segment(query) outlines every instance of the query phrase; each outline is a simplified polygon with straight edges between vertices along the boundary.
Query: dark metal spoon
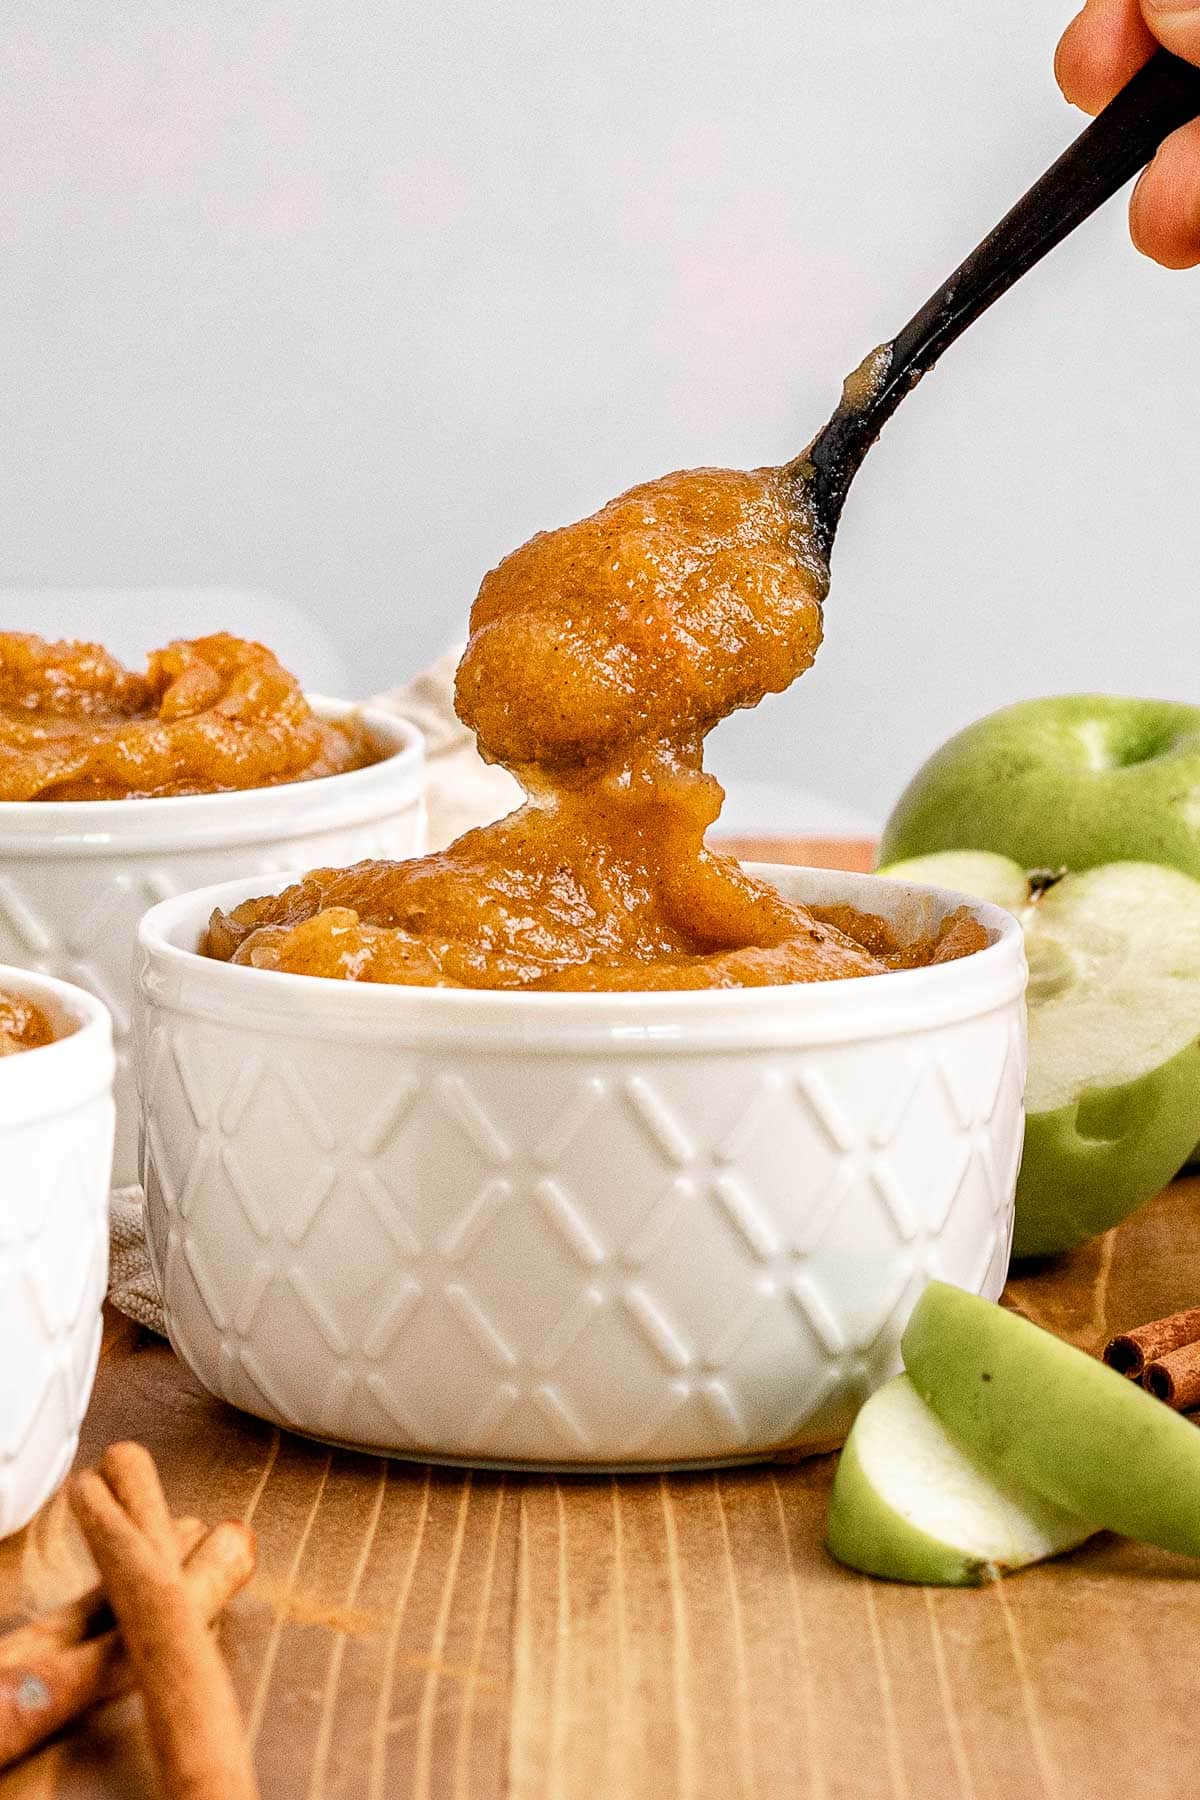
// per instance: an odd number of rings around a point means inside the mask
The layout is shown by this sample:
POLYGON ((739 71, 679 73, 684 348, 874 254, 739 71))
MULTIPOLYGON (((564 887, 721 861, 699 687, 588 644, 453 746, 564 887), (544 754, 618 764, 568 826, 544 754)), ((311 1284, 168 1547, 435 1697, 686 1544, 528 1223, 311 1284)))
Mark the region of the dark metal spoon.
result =
POLYGON ((787 467, 804 489, 804 505, 821 553, 828 557, 850 483, 887 419, 948 346, 1006 290, 1145 165, 1172 130, 1200 115, 1200 70, 1165 51, 1157 51, 889 344, 880 347, 848 381, 839 407, 805 452, 787 467))

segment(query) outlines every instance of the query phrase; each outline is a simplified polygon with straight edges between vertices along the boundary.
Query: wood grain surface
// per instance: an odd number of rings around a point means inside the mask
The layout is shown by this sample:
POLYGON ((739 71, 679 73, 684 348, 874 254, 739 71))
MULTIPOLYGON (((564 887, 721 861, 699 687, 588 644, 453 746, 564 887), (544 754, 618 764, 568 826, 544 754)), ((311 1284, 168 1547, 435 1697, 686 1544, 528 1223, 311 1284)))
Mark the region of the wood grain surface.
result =
MULTIPOLYGON (((114 1437, 139 1437, 157 1456, 175 1511, 249 1517, 260 1536, 260 1571, 229 1611, 221 1633, 252 1733, 264 1800, 733 1800, 1109 1800, 1193 1800, 1200 1787, 1195 1725, 1200 1699, 1200 1570, 1181 1559, 1103 1536, 1064 1558, 978 1591, 925 1590, 872 1582, 837 1567, 820 1547, 834 1458, 729 1473, 616 1480, 467 1475, 338 1452, 282 1433, 207 1398, 160 1341, 113 1317, 79 1455, 91 1462, 114 1437)), ((1113 1331, 1200 1299, 1200 1180, 1180 1182, 1122 1227, 1073 1256, 1018 1274, 1007 1298, 1029 1316, 1092 1351, 1113 1331)), ((0 1779, 1 1800, 142 1800, 154 1790, 136 1697, 111 1708, 0 1779)), ((87 1585, 87 1560, 60 1496, 25 1533, 0 1545, 0 1623, 53 1604, 87 1585)))
POLYGON ((802 839, 774 836, 725 836, 716 832, 713 841, 720 850, 745 862, 778 863, 819 867, 831 867, 868 873, 874 866, 875 844, 871 839, 802 839))

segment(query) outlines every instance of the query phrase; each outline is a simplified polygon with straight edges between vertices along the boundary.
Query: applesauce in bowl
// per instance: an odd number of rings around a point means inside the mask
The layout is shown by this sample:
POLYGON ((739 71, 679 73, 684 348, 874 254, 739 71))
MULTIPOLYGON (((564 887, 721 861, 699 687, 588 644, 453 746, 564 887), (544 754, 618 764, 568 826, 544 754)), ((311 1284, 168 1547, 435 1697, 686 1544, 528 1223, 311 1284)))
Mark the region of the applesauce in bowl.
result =
POLYGON ((377 760, 379 753, 359 718, 326 719, 313 710, 295 679, 264 646, 222 633, 191 641, 178 641, 151 654, 145 674, 128 671, 97 643, 48 642, 30 634, 0 631, 0 800, 53 802, 132 799, 256 789, 343 773, 377 760))
POLYGON ((963 896, 863 875, 760 866, 743 872, 793 907, 882 918, 900 944, 931 940, 963 906, 988 942, 974 955, 869 977, 748 987, 579 992, 333 980, 211 958, 201 950, 213 912, 228 916, 264 889, 252 878, 163 902, 141 922, 138 976, 148 1238, 172 1343, 204 1387, 232 1404, 302 1432, 396 1456, 530 1467, 639 1469, 734 1462, 827 1448, 840 1439, 861 1400, 899 1367, 899 1333, 931 1275, 996 1298, 1006 1273, 1023 1117, 1025 971, 1020 926, 1012 916, 963 896))
POLYGON ((108 1260, 108 1201, 113 1142, 113 1057, 110 1020, 101 1002, 78 988, 17 967, 0 967, 0 1318, 0 1538, 22 1527, 59 1484, 71 1466, 97 1363, 108 1260))
POLYGON ((30 997, 0 989, 0 1057, 42 1047, 54 1041, 56 1034, 54 1027, 42 1008, 30 997))
POLYGON ((370 856, 403 858, 424 848, 424 754, 419 732, 401 720, 344 702, 307 695, 268 651, 225 634, 171 646, 151 657, 144 674, 131 674, 96 646, 51 645, 24 633, 0 633, 0 788, 8 797, 0 799, 0 959, 69 980, 100 996, 112 1014, 117 1054, 117 1142, 113 1179, 119 1187, 136 1183, 138 1114, 131 1028, 131 961, 137 922, 146 907, 169 894, 257 870, 269 882, 282 871, 370 856))

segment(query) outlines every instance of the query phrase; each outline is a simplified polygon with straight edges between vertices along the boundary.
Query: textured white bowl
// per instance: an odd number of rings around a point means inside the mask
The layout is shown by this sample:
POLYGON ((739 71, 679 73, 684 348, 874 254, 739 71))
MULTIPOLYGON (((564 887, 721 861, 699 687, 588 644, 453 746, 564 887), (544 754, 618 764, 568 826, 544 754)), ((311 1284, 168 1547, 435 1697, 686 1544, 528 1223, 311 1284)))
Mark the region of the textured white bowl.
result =
MULTIPOLYGON (((361 708, 373 740, 389 754, 369 767, 312 781, 233 793, 95 802, 0 802, 0 960, 54 975, 97 994, 111 1011, 117 1054, 117 1139, 113 1181, 122 1186, 136 1181, 138 1112, 135 1072, 130 1065, 133 952, 137 922, 148 905, 207 883, 253 874, 270 879, 283 871, 344 864, 372 856, 403 858, 424 849, 424 757, 420 734, 403 721, 361 708)), ((342 702, 313 698, 313 706, 324 718, 344 717, 358 710, 342 702)))
POLYGON ((1019 925, 1008 913, 956 895, 867 876, 778 868, 761 870, 790 896, 875 910, 915 932, 965 902, 995 936, 988 949, 956 963, 862 980, 742 991, 634 994, 505 994, 348 984, 224 965, 193 953, 208 915, 261 889, 245 881, 156 906, 139 929, 148 1235, 173 1345, 205 1387, 235 1405, 303 1432, 400 1456, 544 1467, 647 1467, 745 1460, 836 1441, 864 1396, 897 1370, 899 1336, 922 1285, 932 1275, 995 1298, 1005 1280, 1023 1124, 1025 962, 1019 925))
POLYGON ((108 1190, 113 1144, 113 1054, 110 1020, 103 1005, 77 988, 15 968, 0 967, 0 989, 30 996, 66 1035, 43 1047, 0 1058, 0 1538, 24 1525, 65 1476, 75 1453, 79 1427, 91 1390, 100 1345, 101 1307, 106 1287, 108 1190))

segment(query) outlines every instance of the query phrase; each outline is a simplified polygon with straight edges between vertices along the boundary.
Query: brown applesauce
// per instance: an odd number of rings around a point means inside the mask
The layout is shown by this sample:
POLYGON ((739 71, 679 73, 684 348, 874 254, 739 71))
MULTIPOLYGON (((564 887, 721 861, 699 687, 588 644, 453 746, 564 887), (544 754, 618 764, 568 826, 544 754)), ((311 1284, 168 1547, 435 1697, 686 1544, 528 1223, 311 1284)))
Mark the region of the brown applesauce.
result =
POLYGON ((315 716, 295 678, 262 646, 224 633, 173 643, 151 654, 144 676, 127 670, 98 644, 51 643, 31 634, 0 632, 0 801, 66 801, 156 797, 258 788, 308 780, 359 767, 377 759, 363 727, 356 721, 326 722, 315 716))
POLYGON ((207 953, 260 968, 366 981, 477 988, 610 990, 743 987, 869 975, 969 954, 988 940, 970 914, 955 914, 932 940, 904 946, 880 920, 842 908, 822 913, 790 902, 703 842, 724 795, 702 766, 703 737, 721 717, 785 688, 811 664, 819 644, 827 572, 808 527, 803 490, 789 470, 680 472, 632 489, 580 523, 535 536, 486 576, 472 611, 470 638, 457 673, 456 706, 486 759, 509 767, 527 788, 528 803, 499 823, 467 833, 443 853, 402 863, 366 862, 346 870, 317 870, 283 892, 212 916, 207 953))
POLYGON ((0 1057, 46 1045, 54 1041, 56 1033, 42 1009, 24 996, 0 991, 0 1057))

